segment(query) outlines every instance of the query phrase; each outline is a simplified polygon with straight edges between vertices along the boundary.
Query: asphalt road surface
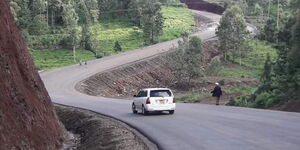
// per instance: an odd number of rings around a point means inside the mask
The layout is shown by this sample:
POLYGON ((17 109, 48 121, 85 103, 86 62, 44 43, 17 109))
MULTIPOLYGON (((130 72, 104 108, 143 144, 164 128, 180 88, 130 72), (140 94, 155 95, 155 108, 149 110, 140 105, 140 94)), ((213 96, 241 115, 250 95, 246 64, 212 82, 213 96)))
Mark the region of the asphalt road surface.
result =
MULTIPOLYGON (((88 62, 87 66, 74 65, 41 73, 42 78, 53 101, 56 103, 88 109, 120 120, 130 125, 140 131, 150 139, 156 143, 160 149, 169 150, 300 150, 300 113, 294 113, 233 107, 219 106, 196 104, 178 104, 174 115, 161 114, 157 114, 146 116, 131 114, 131 101, 125 100, 112 99, 89 96, 78 92, 73 88, 77 83, 96 73, 122 65, 146 58, 166 51, 171 47, 177 45, 178 39, 125 53, 88 62)), ((215 25, 197 33, 203 40, 215 37, 215 25)), ((211 18, 216 22, 220 16, 204 12, 197 12, 211 18)))

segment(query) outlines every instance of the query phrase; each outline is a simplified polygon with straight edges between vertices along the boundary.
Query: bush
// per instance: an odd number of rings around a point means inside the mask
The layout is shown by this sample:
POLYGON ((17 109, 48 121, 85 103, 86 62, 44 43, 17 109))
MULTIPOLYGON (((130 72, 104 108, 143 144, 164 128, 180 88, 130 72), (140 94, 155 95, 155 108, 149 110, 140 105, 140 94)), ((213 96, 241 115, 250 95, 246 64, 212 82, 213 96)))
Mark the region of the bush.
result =
POLYGON ((265 92, 263 93, 262 93, 256 96, 256 98, 252 105, 252 107, 257 108, 269 108, 267 107, 273 106, 274 100, 274 96, 272 94, 265 92))
POLYGON ((248 106, 252 103, 250 102, 249 101, 249 97, 247 96, 240 96, 242 97, 235 98, 231 97, 230 100, 226 105, 229 106, 235 106, 246 107, 250 107, 248 106))
POLYGON ((218 56, 217 56, 213 58, 210 63, 206 70, 206 74, 209 75, 218 75, 218 74, 222 68, 221 65, 220 57, 218 56))
POLYGON ((32 48, 39 49, 39 48, 43 49, 44 48, 48 48, 52 46, 57 46, 61 44, 66 35, 64 34, 48 34, 44 35, 39 35, 41 36, 32 35, 28 37, 29 39, 29 46, 32 48))
POLYGON ((123 51, 122 50, 122 48, 118 40, 116 41, 115 42, 114 49, 116 53, 123 51))

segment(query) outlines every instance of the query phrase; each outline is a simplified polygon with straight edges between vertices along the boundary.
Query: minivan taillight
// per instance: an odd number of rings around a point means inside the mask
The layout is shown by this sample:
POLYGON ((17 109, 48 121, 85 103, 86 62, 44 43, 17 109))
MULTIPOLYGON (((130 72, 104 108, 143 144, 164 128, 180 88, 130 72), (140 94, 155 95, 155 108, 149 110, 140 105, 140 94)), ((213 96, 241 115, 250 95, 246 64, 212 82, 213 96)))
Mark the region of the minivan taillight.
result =
POLYGON ((173 99, 173 103, 176 103, 176 99, 174 97, 173 99))
POLYGON ((150 98, 148 98, 147 97, 146 104, 150 104, 150 98))

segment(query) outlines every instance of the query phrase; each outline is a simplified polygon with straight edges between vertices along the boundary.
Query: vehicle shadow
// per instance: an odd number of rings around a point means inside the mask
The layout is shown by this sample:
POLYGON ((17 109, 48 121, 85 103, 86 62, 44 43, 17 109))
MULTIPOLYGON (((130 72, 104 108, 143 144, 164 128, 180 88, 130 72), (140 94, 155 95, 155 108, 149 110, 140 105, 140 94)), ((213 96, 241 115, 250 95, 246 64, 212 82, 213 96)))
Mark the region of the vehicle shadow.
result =
POLYGON ((153 116, 173 116, 168 113, 170 112, 164 111, 162 112, 151 112, 145 115, 144 115, 141 113, 134 114, 132 113, 127 113, 126 116, 137 117, 153 116))

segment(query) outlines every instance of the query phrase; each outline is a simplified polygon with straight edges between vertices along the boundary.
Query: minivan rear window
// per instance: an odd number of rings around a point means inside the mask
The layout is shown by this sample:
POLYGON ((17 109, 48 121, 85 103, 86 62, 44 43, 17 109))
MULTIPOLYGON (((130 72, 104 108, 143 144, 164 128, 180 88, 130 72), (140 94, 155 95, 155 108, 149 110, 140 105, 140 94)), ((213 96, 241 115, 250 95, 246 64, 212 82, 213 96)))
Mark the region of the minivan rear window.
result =
POLYGON ((150 97, 171 97, 172 95, 170 91, 168 90, 152 90, 150 93, 150 97))

